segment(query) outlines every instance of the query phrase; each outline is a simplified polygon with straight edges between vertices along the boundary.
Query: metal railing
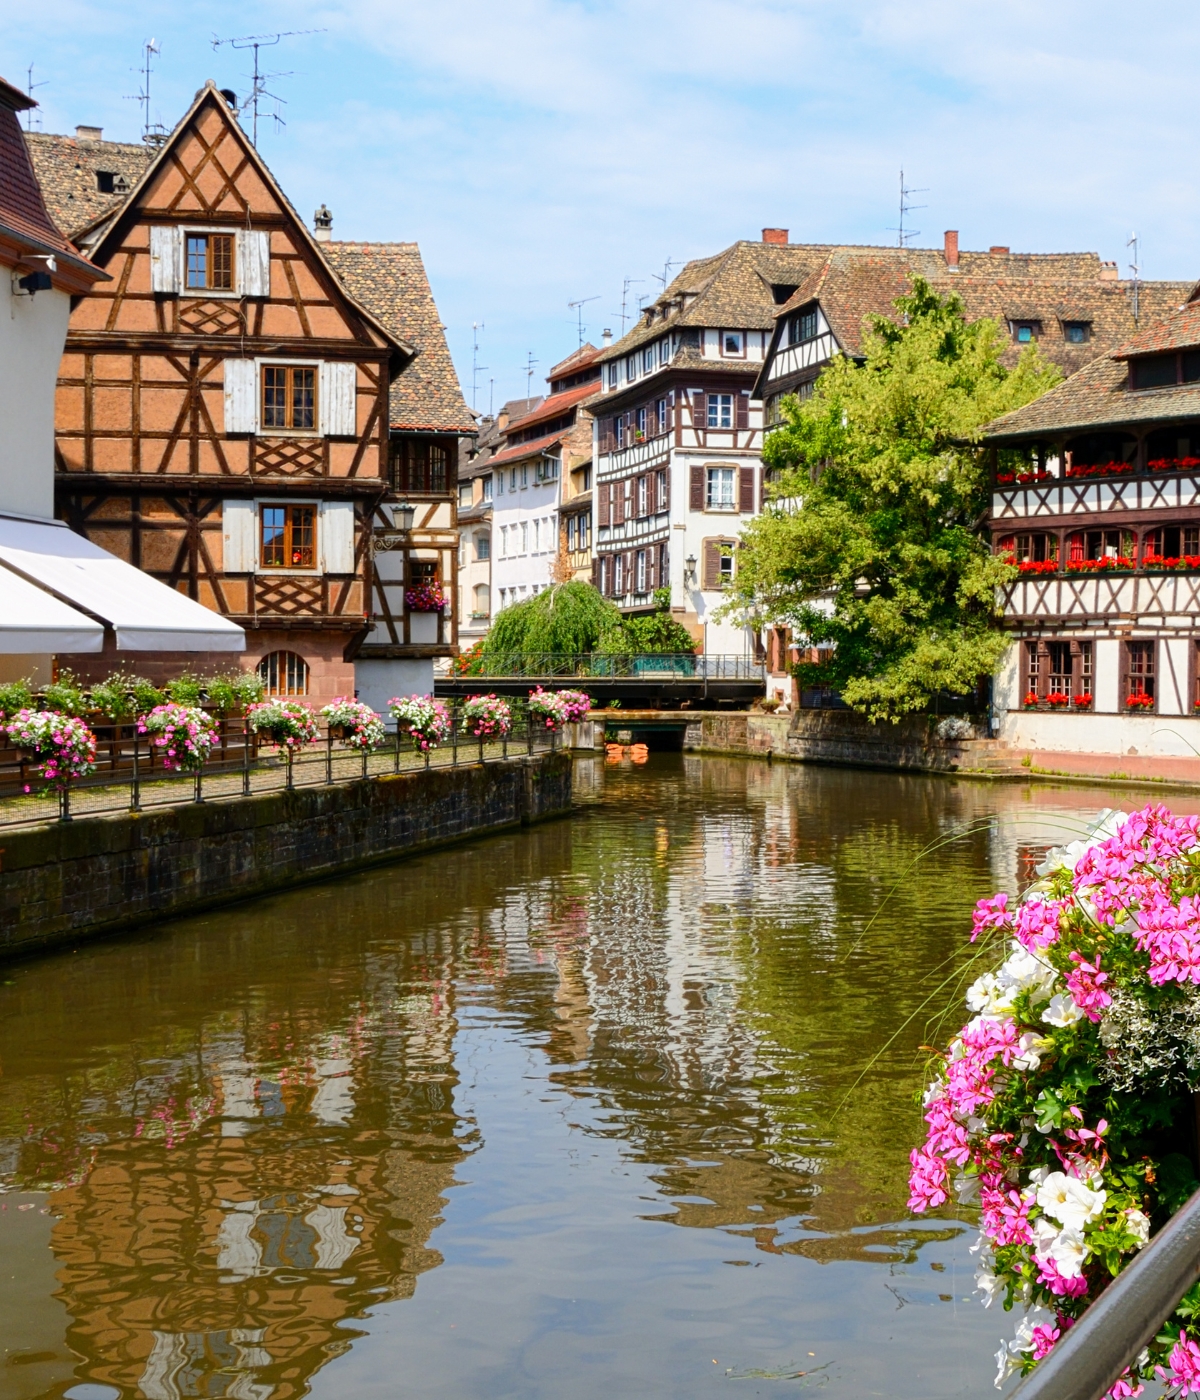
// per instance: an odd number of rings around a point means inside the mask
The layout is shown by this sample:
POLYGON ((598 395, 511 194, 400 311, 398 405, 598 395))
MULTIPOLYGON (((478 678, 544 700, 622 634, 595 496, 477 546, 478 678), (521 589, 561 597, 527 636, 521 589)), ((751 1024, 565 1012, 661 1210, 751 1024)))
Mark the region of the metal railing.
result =
POLYGON ((447 680, 484 681, 489 677, 500 678, 651 679, 671 678, 705 680, 761 680, 765 675, 765 661, 742 655, 674 653, 512 653, 482 657, 482 669, 459 676, 451 672, 447 680))
POLYGON ((453 720, 452 736, 441 746, 422 755, 408 736, 391 731, 384 745, 367 753, 324 730, 319 741, 292 754, 275 748, 267 738, 254 734, 243 717, 217 719, 220 742, 203 768, 191 773, 164 769, 161 754, 133 724, 89 724, 97 738, 97 770, 71 782, 58 791, 39 792, 44 784, 25 754, 0 738, 0 828, 41 824, 80 817, 132 812, 357 780, 417 770, 505 760, 554 750, 561 745, 561 736, 545 729, 522 703, 513 704, 513 730, 505 737, 481 741, 461 729, 461 701, 445 701, 453 720))
POLYGON ((1196 1193, 1099 1297, 1014 1392, 1010 1400, 1100 1400, 1162 1326, 1189 1287, 1200 1277, 1200 1192, 1196 1193))

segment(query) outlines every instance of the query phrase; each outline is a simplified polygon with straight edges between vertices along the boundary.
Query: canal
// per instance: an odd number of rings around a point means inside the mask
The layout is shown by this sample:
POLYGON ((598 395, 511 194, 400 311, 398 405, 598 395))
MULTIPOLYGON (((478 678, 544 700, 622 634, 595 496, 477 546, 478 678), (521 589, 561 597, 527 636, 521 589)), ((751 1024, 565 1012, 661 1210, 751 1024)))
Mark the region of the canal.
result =
POLYGON ((576 817, 0 970, 0 1400, 348 1397, 578 1398, 791 1395, 934 1397, 991 1394, 992 1355, 1013 1321, 974 1300, 970 1221, 906 1216, 906 1154, 918 1138, 923 1043, 947 1036, 970 960, 969 912, 976 898, 1026 876, 1047 844, 1070 840, 1113 795, 1082 787, 1023 787, 663 754, 642 765, 580 760, 576 817))

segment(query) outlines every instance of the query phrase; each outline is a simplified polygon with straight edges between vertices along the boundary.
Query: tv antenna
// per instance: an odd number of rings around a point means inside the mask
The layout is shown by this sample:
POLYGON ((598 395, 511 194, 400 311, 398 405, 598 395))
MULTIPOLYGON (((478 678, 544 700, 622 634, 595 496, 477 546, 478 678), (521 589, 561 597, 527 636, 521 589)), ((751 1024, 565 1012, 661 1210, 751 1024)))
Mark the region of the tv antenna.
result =
MULTIPOLYGON (((32 100, 35 89, 48 84, 49 80, 45 80, 35 83, 33 79, 34 63, 28 65, 27 87, 26 91, 32 100)), ((33 116, 35 108, 31 107, 26 111, 27 130, 33 131, 33 116)), ((39 130, 41 127, 41 118, 39 109, 39 130)))
POLYGON ((272 34, 223 39, 213 38, 211 43, 214 50, 226 44, 236 50, 253 49, 254 69, 252 76, 252 88, 243 106, 252 112, 252 144, 257 145, 257 136, 260 100, 267 97, 277 105, 272 115, 278 129, 286 124, 279 107, 287 100, 269 91, 266 86, 267 81, 292 75, 291 70, 265 73, 260 70, 258 50, 279 44, 282 38, 326 32, 323 28, 301 31, 286 31, 272 34))
POLYGON ((527 364, 525 370, 527 377, 527 393, 526 398, 527 404, 532 398, 531 387, 534 368, 540 362, 533 356, 532 349, 527 353, 527 364))
POLYGON ((478 333, 485 328, 484 323, 477 322, 472 324, 473 339, 472 352, 472 388, 471 405, 473 412, 476 407, 477 385, 479 371, 489 368, 478 363, 479 342, 478 333))
POLYGON ((612 313, 620 316, 621 322, 621 338, 625 333, 625 324, 629 317, 627 311, 627 300, 630 287, 645 280, 626 277, 623 282, 621 309, 619 313, 612 313))
POLYGON ((906 216, 916 210, 927 208, 923 205, 913 205, 908 202, 911 195, 928 192, 928 188, 910 189, 905 184, 904 172, 901 168, 900 177, 899 227, 887 230, 897 232, 898 236, 897 246, 901 248, 907 247, 910 239, 919 236, 921 230, 906 229, 905 224, 906 216))
POLYGON ((1139 323, 1140 277, 1139 246, 1139 240, 1137 232, 1133 230, 1127 243, 1127 248, 1132 248, 1132 255, 1133 261, 1129 264, 1129 268, 1133 275, 1132 282, 1132 307, 1135 326, 1139 323))
POLYGON ((668 257, 664 264, 664 272, 660 277, 658 273, 653 274, 654 278, 662 283, 665 291, 669 281, 669 277, 670 269, 675 266, 681 266, 682 264, 668 257))
POLYGON ((155 38, 150 38, 143 47, 143 61, 139 71, 141 78, 141 89, 136 95, 128 95, 126 100, 135 100, 143 106, 143 129, 142 138, 144 143, 155 147, 160 146, 166 141, 168 133, 165 127, 160 123, 151 123, 151 79, 153 58, 162 53, 159 41, 155 38))
POLYGON ((594 300, 599 299, 597 295, 573 301, 568 303, 569 308, 577 310, 578 326, 578 334, 579 348, 583 346, 584 328, 582 320, 582 306, 594 300))

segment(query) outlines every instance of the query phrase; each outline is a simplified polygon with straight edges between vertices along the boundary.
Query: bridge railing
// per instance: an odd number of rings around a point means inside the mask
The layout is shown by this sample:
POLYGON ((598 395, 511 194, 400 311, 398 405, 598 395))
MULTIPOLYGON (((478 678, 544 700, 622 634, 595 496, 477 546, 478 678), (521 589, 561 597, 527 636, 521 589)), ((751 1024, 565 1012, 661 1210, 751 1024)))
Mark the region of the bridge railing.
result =
POLYGON ((481 668, 464 675, 451 674, 447 679, 469 683, 494 678, 527 678, 531 680, 644 679, 650 680, 677 679, 752 681, 763 679, 766 663, 744 655, 673 653, 513 653, 484 656, 481 668))

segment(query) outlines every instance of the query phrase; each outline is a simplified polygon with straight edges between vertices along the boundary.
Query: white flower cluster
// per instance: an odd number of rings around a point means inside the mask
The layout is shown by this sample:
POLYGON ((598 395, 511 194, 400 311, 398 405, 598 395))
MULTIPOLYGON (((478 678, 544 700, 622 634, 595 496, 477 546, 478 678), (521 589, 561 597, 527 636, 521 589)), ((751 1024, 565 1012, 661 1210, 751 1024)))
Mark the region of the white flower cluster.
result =
POLYGON ((967 990, 966 999, 969 1009, 983 1016, 998 1019, 1011 1016, 1015 1009, 1016 997, 1027 991, 1035 1004, 1051 998, 1058 975, 1054 969, 1013 940, 1011 954, 996 972, 983 973, 967 990))
POLYGON ((1078 861, 1087 850, 1100 845, 1115 835, 1119 827, 1127 820, 1129 814, 1112 809, 1103 809, 1081 839, 1060 847, 1050 849, 1042 863, 1034 871, 1039 876, 1047 876, 1061 869, 1073 872, 1078 861))

